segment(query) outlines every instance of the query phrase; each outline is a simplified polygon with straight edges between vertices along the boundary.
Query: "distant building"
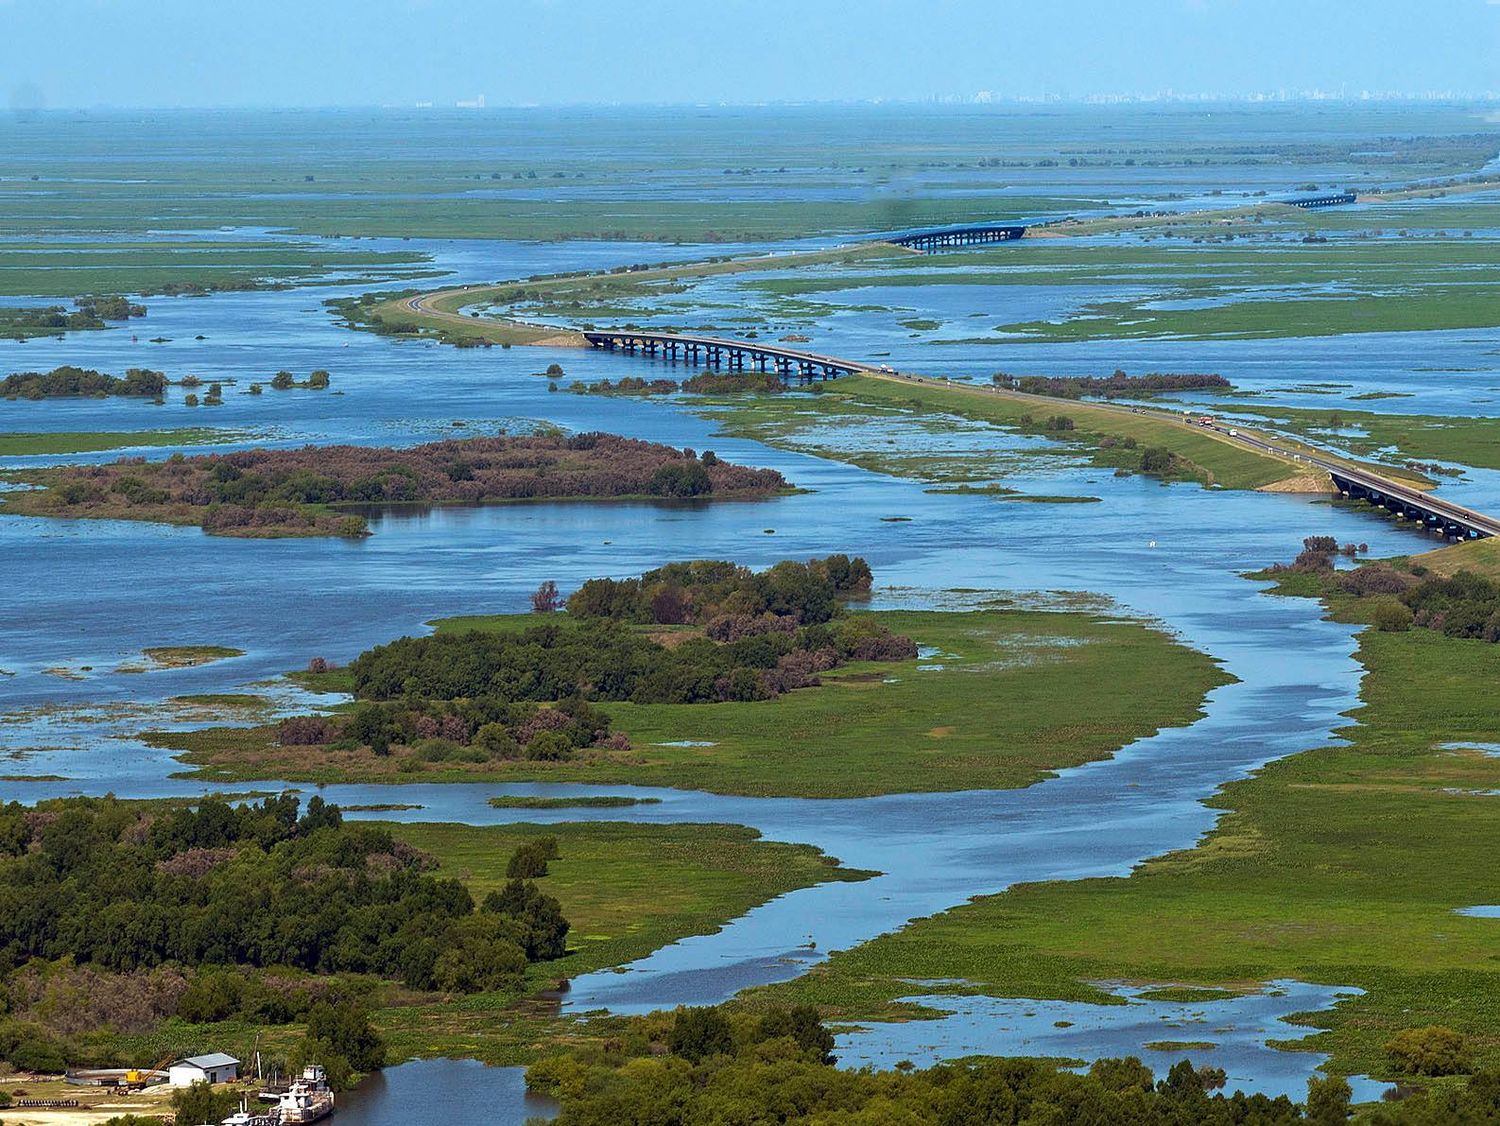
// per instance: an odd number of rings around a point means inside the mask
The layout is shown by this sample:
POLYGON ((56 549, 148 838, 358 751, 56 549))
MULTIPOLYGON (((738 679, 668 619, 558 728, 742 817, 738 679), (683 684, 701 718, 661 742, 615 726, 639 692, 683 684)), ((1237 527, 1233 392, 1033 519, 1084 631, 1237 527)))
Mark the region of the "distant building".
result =
POLYGON ((168 1076, 170 1086, 186 1087, 198 1082, 221 1083, 235 1081, 238 1077, 239 1060, 225 1053, 211 1053, 175 1061, 169 1065, 168 1076))

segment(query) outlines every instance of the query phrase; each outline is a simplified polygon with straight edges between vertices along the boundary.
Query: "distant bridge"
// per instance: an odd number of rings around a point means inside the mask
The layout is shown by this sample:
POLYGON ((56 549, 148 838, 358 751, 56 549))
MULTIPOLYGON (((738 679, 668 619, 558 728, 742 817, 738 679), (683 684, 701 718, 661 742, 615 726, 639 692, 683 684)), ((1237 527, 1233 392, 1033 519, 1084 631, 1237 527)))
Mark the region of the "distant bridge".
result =
POLYGON ((975 224, 933 228, 901 232, 890 235, 881 240, 892 244, 923 251, 956 247, 1004 242, 1023 238, 1027 230, 1026 225, 986 224, 975 224))
POLYGON ((713 370, 775 372, 783 381, 808 383, 876 369, 869 365, 775 344, 698 335, 624 330, 587 330, 581 334, 592 347, 610 352, 619 351, 661 358, 670 362, 681 360, 713 370))
POLYGON ((1356 203, 1357 199, 1356 193, 1340 192, 1296 198, 1284 201, 1291 206, 1303 209, 1316 209, 1356 203))

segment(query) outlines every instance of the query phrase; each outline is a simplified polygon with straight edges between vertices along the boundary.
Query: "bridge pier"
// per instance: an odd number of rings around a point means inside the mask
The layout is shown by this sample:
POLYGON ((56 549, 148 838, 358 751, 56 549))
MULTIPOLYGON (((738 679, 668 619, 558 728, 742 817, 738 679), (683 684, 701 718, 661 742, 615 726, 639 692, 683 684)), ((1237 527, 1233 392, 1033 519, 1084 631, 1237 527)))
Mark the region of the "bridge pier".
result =
POLYGON ((805 385, 817 380, 825 381, 863 370, 861 365, 774 344, 760 344, 739 340, 634 331, 584 330, 583 335, 591 346, 610 352, 622 351, 633 355, 642 354, 674 363, 681 361, 713 370, 743 373, 753 364, 755 370, 763 373, 772 369, 784 383, 798 382, 805 385))
POLYGON ((911 232, 907 234, 894 236, 889 239, 891 243, 923 251, 928 251, 1009 241, 1023 237, 1027 228, 1022 225, 976 225, 974 226, 911 232))
MULTIPOLYGON (((1362 501, 1371 506, 1382 509, 1395 519, 1417 524, 1426 532, 1457 540, 1482 538, 1492 533, 1486 527, 1466 522, 1468 517, 1453 514, 1454 507, 1434 499, 1430 507, 1421 501, 1373 487, 1330 471, 1330 475, 1341 496, 1352 501, 1362 501)), ((1476 513, 1475 520, 1483 520, 1476 513)))

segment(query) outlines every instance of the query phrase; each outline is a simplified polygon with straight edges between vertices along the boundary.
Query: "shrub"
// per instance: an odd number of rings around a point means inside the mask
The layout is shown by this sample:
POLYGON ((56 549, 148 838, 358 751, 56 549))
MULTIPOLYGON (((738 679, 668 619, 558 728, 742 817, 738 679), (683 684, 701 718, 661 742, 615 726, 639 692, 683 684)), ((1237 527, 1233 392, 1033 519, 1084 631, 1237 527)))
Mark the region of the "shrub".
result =
POLYGON ((1167 447, 1147 447, 1140 455, 1139 468, 1142 473, 1153 475, 1164 475, 1170 473, 1174 467, 1175 461, 1175 456, 1167 447))
POLYGON ((1335 580, 1342 591, 1361 597, 1378 594, 1399 594, 1416 584, 1416 579, 1382 563, 1373 563, 1354 568, 1339 574, 1335 580))
POLYGON ((325 389, 329 387, 330 383, 330 373, 322 369, 311 371, 307 383, 307 387, 311 389, 325 389))
POLYGON ((540 584, 530 597, 532 613, 549 614, 558 611, 561 607, 562 601, 555 580, 546 580, 540 584))
POLYGON ((559 731, 546 731, 539 734, 524 745, 525 757, 531 761, 562 761, 571 757, 575 745, 567 737, 559 731))
POLYGON ((1373 608, 1371 619, 1376 629, 1382 632, 1403 632, 1409 630, 1413 624, 1414 614, 1408 607, 1395 599, 1383 598, 1373 608))
POLYGON ((1465 1038, 1455 1030, 1443 1026, 1434 1025, 1403 1030, 1386 1045, 1386 1052, 1392 1067, 1403 1073, 1435 1077, 1467 1073, 1470 1069, 1469 1049, 1465 1038))
POLYGON ((526 843, 518 847, 510 858, 507 868, 507 879, 532 879, 544 877, 548 874, 548 861, 559 857, 556 837, 543 837, 526 843))
POLYGON ((504 723, 492 722, 483 725, 475 732, 472 743, 473 747, 481 751, 490 759, 499 760, 518 759, 521 755, 520 743, 504 723))
POLYGON ((218 1122, 236 1110, 239 1098, 237 1092, 226 1090, 215 1090, 208 1081, 199 1081, 186 1088, 179 1088, 173 1092, 171 1102, 176 1122, 195 1123, 218 1122))
POLYGON ((278 725, 277 742, 283 746, 303 746, 324 745, 332 742, 339 738, 341 733, 338 727, 328 719, 318 716, 298 716, 285 719, 278 725))

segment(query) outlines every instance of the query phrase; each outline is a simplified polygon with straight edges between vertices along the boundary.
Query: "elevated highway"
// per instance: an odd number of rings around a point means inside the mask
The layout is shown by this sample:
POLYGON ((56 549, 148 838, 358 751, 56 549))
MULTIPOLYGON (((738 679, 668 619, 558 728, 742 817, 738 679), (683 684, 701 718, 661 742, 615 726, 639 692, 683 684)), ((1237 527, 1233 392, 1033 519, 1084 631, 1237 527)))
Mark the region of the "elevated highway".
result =
POLYGON ((957 225, 897 232, 883 237, 880 241, 922 251, 1013 241, 1024 237, 1028 229, 1026 225, 995 223, 957 225))
POLYGON ((620 330, 586 330, 581 335, 593 348, 662 358, 670 362, 681 360, 691 364, 700 364, 713 370, 775 372, 783 382, 825 380, 878 369, 870 365, 775 344, 702 335, 620 330))
MULTIPOLYGON (((943 382, 893 371, 888 365, 868 363, 773 343, 705 335, 621 329, 572 331, 516 322, 536 336, 530 342, 550 344, 581 342, 595 349, 699 365, 712 370, 774 372, 784 382, 806 384, 858 373, 930 386, 943 382)), ((1192 422, 1170 413, 1103 403, 1091 403, 1090 407, 1143 414, 1177 425, 1210 430, 1218 438, 1328 475, 1334 487, 1343 497, 1366 502, 1450 539, 1474 539, 1500 535, 1500 520, 1422 491, 1363 466, 1218 423, 1192 422)), ((1009 241, 1024 236, 1027 227, 1017 225, 977 224, 894 233, 878 240, 919 249, 1009 241)), ((440 298, 468 295, 472 287, 466 286, 408 297, 402 303, 408 311, 457 325, 473 325, 469 317, 434 305, 440 298)), ((1292 202, 1297 206, 1318 207, 1345 203, 1344 192, 1292 202)), ((1057 405, 1059 400, 984 387, 986 391, 1057 405)))
MULTIPOLYGON (((1328 474, 1341 495, 1352 500, 1362 500, 1386 510, 1399 518, 1420 522, 1425 529, 1455 539, 1474 539, 1500 535, 1500 520, 1419 490, 1364 468, 1299 450, 1295 457, 1328 474)), ((1214 426, 1220 432, 1249 447, 1286 456, 1286 451, 1269 442, 1226 427, 1214 426)))

